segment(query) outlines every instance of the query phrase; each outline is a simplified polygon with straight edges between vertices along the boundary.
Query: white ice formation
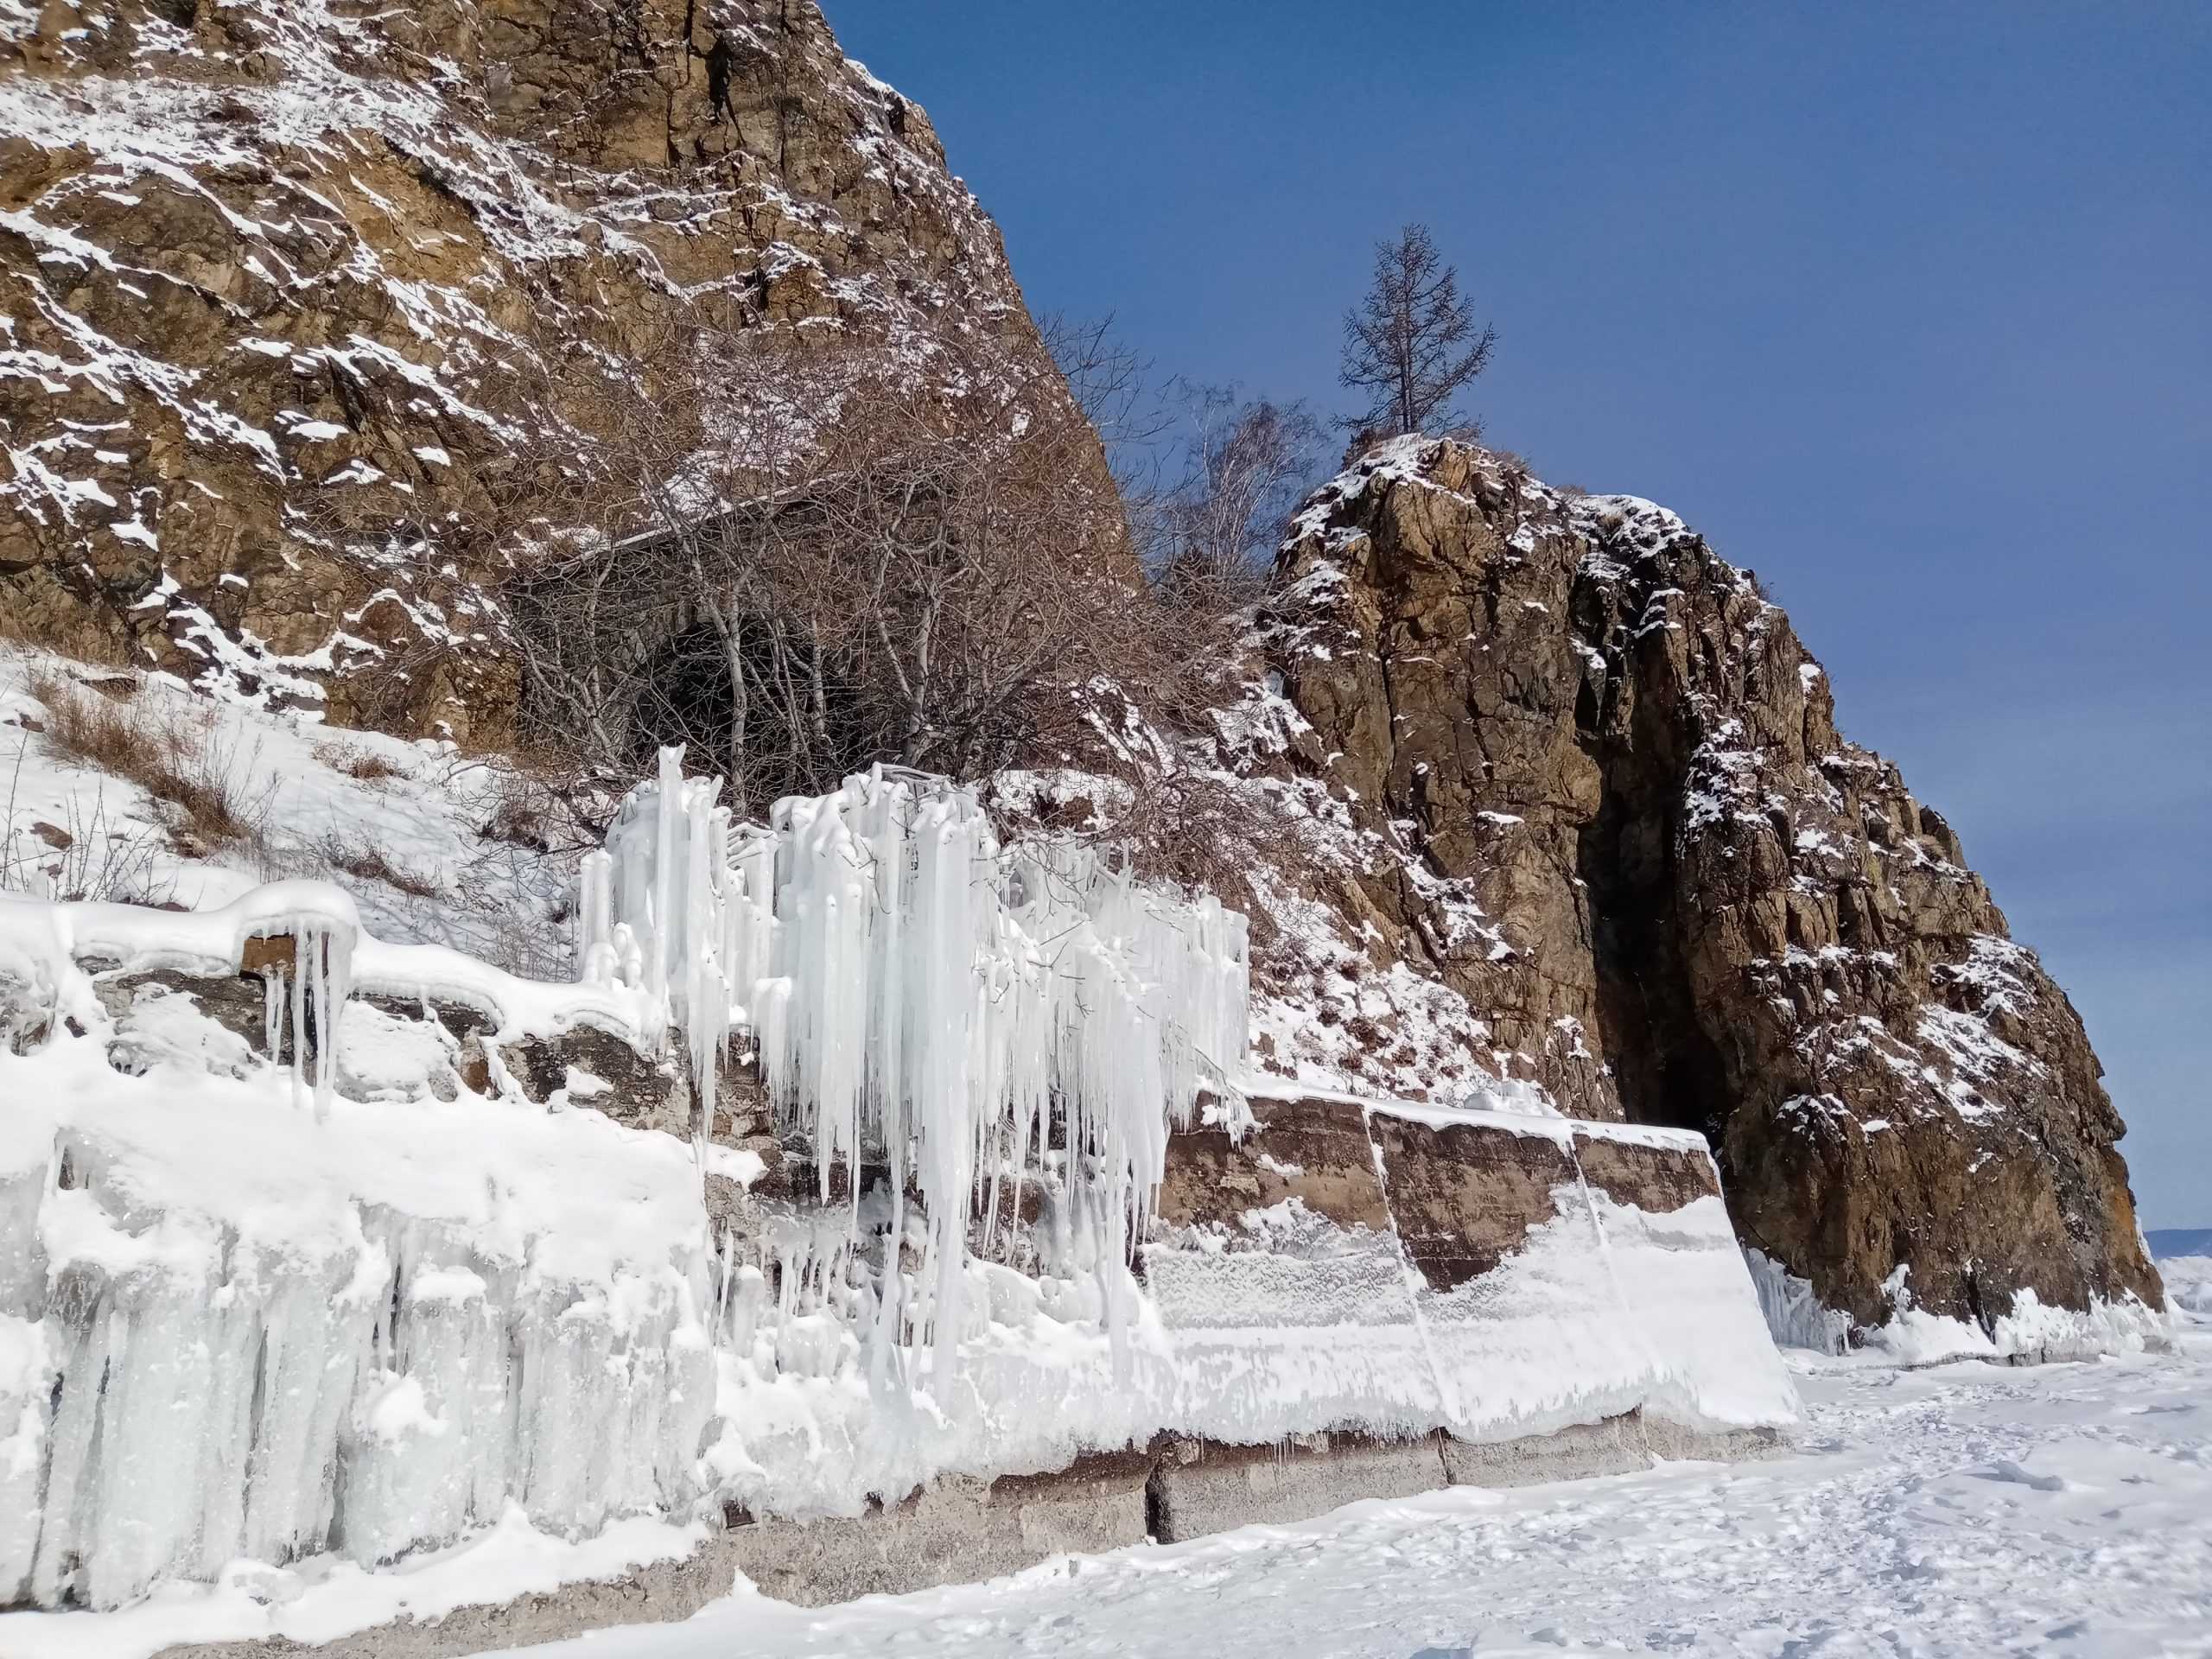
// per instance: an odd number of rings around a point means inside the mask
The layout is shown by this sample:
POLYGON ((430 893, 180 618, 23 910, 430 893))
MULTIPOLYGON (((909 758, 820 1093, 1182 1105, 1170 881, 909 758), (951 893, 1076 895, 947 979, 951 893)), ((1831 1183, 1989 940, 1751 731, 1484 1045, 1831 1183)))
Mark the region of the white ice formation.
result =
MULTIPOLYGON (((830 1200, 834 1171, 880 1166, 891 1236, 903 1237, 907 1187, 917 1189, 930 1227, 917 1306, 901 1307, 903 1274, 887 1274, 876 1332, 933 1331, 934 1369, 941 1382, 951 1366, 961 1320, 971 1209, 994 1230, 1004 1186, 1051 1160, 1074 1181, 1068 1204, 1090 1263, 1125 1263, 1161 1176, 1170 1123, 1185 1123, 1201 1090, 1230 1091, 1245 1070, 1248 965, 1245 919, 1208 894, 1192 899, 1137 881, 1096 848, 1072 842, 1003 849, 973 793, 930 776, 879 766, 824 797, 779 801, 767 830, 734 830, 715 780, 683 780, 674 749, 663 751, 659 779, 631 793, 601 852, 586 859, 579 893, 586 977, 640 988, 684 1041, 707 1115, 733 1017, 751 1023, 763 1076, 785 1123, 811 1145, 819 1198, 830 1200)), ((855 1217, 863 1182, 846 1181, 855 1217)))
POLYGON ((844 1510, 946 1469, 1038 1468, 1154 1428, 1165 1363, 1126 1263, 1160 1179, 1170 1122, 1244 1068, 1243 918, 1138 883, 1092 849, 1001 849, 972 796, 935 779, 879 771, 822 799, 781 803, 769 829, 740 827, 670 756, 582 874, 582 977, 570 986, 520 980, 447 950, 375 940, 336 888, 286 882, 204 913, 0 899, 0 1602, 121 1604, 167 1577, 207 1578, 238 1557, 278 1562, 330 1549, 375 1564, 495 1522, 515 1504, 543 1528, 582 1536, 621 1514, 715 1512, 728 1500, 786 1512, 844 1510), (751 1028, 780 1116, 811 1143, 818 1192, 842 1179, 839 1206, 783 1205, 742 1240, 709 1231, 698 1166, 747 1182, 760 1159, 623 1127, 592 1110, 537 1108, 494 1080, 488 1096, 459 1083, 457 1040, 431 1009, 466 1003, 493 1017, 486 1047, 588 1021, 683 1057, 705 1106, 734 1031, 751 1028), (289 1019, 293 1063, 276 1064, 170 984, 117 982, 149 969, 221 980, 260 938, 290 938, 298 969, 267 997, 266 1039, 289 1019), (970 1255, 971 1223, 1020 1215, 1023 1183, 1034 1192, 1026 1274, 970 1255), (419 1002, 420 1021, 345 1000, 349 989, 419 1002), (427 1081, 412 1093, 344 1087, 368 1071, 427 1081))
MULTIPOLYGON (((743 826, 669 756, 580 874, 580 977, 566 985, 518 979, 450 950, 377 940, 335 888, 283 883, 206 912, 0 899, 0 1601, 116 1607, 162 1584, 331 1553, 376 1567, 512 1520, 582 1539, 626 1516, 851 1516, 937 1478, 1039 1472, 1166 1432, 1255 1446, 1319 1428, 1499 1441, 1639 1411, 1701 1431, 1787 1424, 1795 1402, 1717 1196, 1654 1216, 1569 1179, 1517 1249, 1456 1289, 1435 1289, 1411 1266, 1395 1220, 1333 1222, 1294 1199, 1187 1227, 1151 1220, 1173 1131, 1209 1090, 1233 1106, 1245 1076, 1245 924, 1213 901, 1141 884, 1097 847, 1001 846, 974 797, 940 780, 883 769, 743 826), (798 1179, 772 1193, 759 1152, 627 1126, 581 1103, 601 1092, 579 1075, 542 1105, 515 1088, 498 1054, 583 1022, 616 1033, 690 1078, 703 1128, 724 1063, 750 1045, 798 1179), (237 1007, 234 976, 254 939, 283 938, 300 967, 263 1009, 237 1007), (439 1008, 483 1010, 475 1073, 439 1008), (294 1033, 287 1058, 265 1045, 280 1014, 294 1033)), ((1549 1141, 1541 1163, 1592 1137, 1668 1157, 1703 1157, 1696 1135, 1504 1114, 1353 1101, 1354 1118, 1549 1141)))

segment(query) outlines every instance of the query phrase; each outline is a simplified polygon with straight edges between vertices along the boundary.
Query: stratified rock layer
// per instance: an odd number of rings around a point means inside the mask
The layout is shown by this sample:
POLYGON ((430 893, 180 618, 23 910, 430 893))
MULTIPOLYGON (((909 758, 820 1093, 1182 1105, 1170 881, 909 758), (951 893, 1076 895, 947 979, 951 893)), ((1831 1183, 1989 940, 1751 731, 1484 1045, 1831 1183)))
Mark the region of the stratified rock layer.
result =
POLYGON ((2118 1140, 2123 1131, 2077 1014, 2007 925, 1942 817, 1910 795, 1894 766, 1838 734, 1828 682, 1778 608, 1672 513, 1635 498, 1563 496, 1502 458, 1451 442, 1399 440, 1319 492, 1297 522, 1266 632, 1272 666, 1302 719, 1292 764, 1330 785, 1381 856, 1336 901, 1379 964, 1407 963, 1457 991, 1483 1022, 1469 1046, 1473 1064, 1540 1083, 1568 1114, 1703 1128, 1719 1152, 1740 1236, 1811 1283, 1826 1305, 1871 1325, 1906 1305, 1991 1326, 2025 1293, 2069 1308, 2161 1294, 2139 1243, 2118 1140))
POLYGON ((379 9, 322 0, 123 3, 101 8, 0 4, 0 600, 10 629, 86 659, 126 658, 251 697, 324 705, 336 720, 499 742, 513 705, 515 677, 486 587, 499 570, 476 534, 527 465, 558 467, 593 425, 572 381, 540 372, 549 352, 586 349, 619 374, 681 313, 729 327, 792 323, 888 343, 948 327, 1004 337, 1027 354, 1036 340, 992 223, 955 178, 923 111, 846 59, 809 0, 448 0, 379 9))

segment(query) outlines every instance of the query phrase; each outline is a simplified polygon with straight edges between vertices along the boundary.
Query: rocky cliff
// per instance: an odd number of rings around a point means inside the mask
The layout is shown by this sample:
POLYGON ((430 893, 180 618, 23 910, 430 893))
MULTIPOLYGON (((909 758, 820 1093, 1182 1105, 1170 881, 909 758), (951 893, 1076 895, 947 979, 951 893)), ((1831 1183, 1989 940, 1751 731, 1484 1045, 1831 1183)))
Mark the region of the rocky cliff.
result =
MULTIPOLYGON (((626 374, 640 345, 681 315, 906 346, 947 327, 1038 345, 992 224, 955 178, 923 112, 847 59, 808 0, 447 0, 385 9, 334 0, 130 0, 102 9, 0 1, 0 625, 74 654, 165 668, 243 702, 316 708, 337 721, 500 743, 518 695, 482 529, 518 475, 590 443, 588 410, 545 400, 549 352, 626 374)), ((1446 1099, 1478 1087, 1491 1099, 1706 1130, 1719 1153, 1742 1236, 1852 1322, 1876 1325, 1912 1304, 1985 1327, 2039 1302, 2073 1308, 2158 1292, 2136 1239, 2114 1115, 2078 1018, 1966 868, 1955 835, 1882 760, 1837 735, 1827 683, 1780 613, 1674 516, 1640 500, 1562 496, 1484 451, 1408 442, 1374 454, 1319 493, 1300 520, 1258 638, 1267 671, 1219 734, 1255 843, 1287 811, 1319 849, 1309 869, 1236 858, 1261 923, 1258 1050, 1278 1070, 1446 1099)))
POLYGON ((520 447, 543 462, 588 418, 544 401, 535 366, 552 342, 596 353, 619 374, 629 345, 683 308, 726 326, 792 322, 887 340, 948 326, 1036 341, 993 225, 955 178, 924 112, 846 58, 809 0, 442 0, 386 8, 331 0, 165 0, 95 7, 0 0, 0 598, 12 630, 72 652, 167 668, 239 696, 323 705, 336 720, 499 741, 515 694, 484 560, 463 552, 520 447))
POLYGON ((1839 734, 1829 682, 1780 610, 1673 513, 1641 499, 1554 492, 1510 460, 1453 443, 1402 440, 1370 455, 1312 499, 1281 557, 1285 587, 1263 629, 1272 679, 1287 702, 1286 770, 1343 804, 1359 871, 1326 896, 1365 948, 1329 975, 1408 974, 1465 1000, 1459 1023, 1420 1008, 1398 1029, 1402 996, 1357 1014, 1369 1050, 1414 1060, 1442 1079, 1465 1067, 1524 1080, 1572 1115, 1697 1128, 1713 1139, 1743 1241, 1811 1283, 1825 1307, 1872 1326, 1909 1307, 1991 1326, 2005 1316, 2161 1295, 2139 1240, 2113 1107, 2078 1014, 2008 926, 1940 813, 1911 796, 1894 766, 1839 734))

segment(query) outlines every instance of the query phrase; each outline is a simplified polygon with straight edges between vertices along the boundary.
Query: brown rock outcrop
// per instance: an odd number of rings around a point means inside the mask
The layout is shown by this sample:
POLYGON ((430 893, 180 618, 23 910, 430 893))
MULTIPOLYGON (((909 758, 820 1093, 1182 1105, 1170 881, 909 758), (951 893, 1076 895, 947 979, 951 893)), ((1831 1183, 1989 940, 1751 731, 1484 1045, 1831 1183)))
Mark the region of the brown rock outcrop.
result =
POLYGON ((681 305, 728 327, 800 321, 876 339, 953 326, 1037 343, 993 225, 956 178, 923 111, 846 59, 810 0, 437 0, 402 6, 124 2, 100 9, 19 6, 0 12, 0 598, 10 630, 88 659, 125 658, 277 703, 322 703, 335 720, 497 743, 512 710, 517 678, 486 586, 497 554, 471 541, 521 450, 552 462, 579 411, 544 406, 538 341, 581 340, 616 365, 681 305))
POLYGON ((2046 1306, 2161 1296, 2139 1243, 2118 1140, 2122 1131, 2078 1015, 1999 912, 1941 815, 1910 795, 1893 766, 1838 734, 1827 678, 1758 586, 1667 511, 1633 498, 1563 496, 1506 459, 1451 442, 1398 440, 1314 496, 1281 557, 1285 590, 1265 620, 1270 667, 1300 717, 1280 769, 1326 784, 1371 855, 1333 902, 1377 968, 1442 983, 1471 1011, 1438 1077, 1487 1070, 1539 1084, 1570 1115, 1699 1128, 1713 1140, 1741 1238, 1811 1282, 1824 1304, 1871 1325, 1902 1303, 1991 1326, 2030 1291, 2046 1306))

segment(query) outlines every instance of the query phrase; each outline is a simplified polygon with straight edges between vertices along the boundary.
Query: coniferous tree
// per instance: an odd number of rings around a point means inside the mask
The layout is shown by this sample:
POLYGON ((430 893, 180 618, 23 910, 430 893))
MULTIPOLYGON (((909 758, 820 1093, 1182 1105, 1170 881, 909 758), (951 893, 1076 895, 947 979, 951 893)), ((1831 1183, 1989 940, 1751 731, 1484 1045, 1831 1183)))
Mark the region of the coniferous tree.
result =
POLYGON ((1346 314, 1340 383, 1367 397, 1366 407, 1340 422, 1369 441, 1427 430, 1434 423, 1448 429, 1471 430, 1475 423, 1452 409, 1453 397, 1488 365, 1496 344, 1496 330, 1486 323, 1478 327, 1471 303, 1459 294, 1456 270, 1440 257, 1427 226, 1417 223, 1406 225, 1397 237, 1376 243, 1374 279, 1362 303, 1346 314))

